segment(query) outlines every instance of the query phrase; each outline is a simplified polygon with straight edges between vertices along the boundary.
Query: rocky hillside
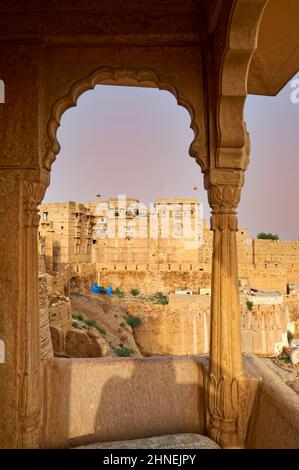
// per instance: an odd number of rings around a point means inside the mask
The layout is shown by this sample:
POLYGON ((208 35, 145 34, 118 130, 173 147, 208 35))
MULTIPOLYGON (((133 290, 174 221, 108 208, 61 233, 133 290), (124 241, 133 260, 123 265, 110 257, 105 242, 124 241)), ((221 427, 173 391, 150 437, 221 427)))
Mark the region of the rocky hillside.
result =
POLYGON ((72 330, 87 332, 99 341, 102 352, 101 356, 133 356, 137 357, 141 355, 135 341, 131 324, 133 320, 127 316, 126 307, 126 301, 123 299, 98 295, 84 295, 75 293, 71 295, 71 310, 73 321, 73 326, 72 330))

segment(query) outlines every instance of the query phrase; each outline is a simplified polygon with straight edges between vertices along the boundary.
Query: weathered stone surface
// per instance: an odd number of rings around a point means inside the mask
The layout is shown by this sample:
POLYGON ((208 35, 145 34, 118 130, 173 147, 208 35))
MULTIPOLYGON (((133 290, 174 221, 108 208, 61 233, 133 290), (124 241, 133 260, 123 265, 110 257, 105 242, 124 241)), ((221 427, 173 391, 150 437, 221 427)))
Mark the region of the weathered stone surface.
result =
POLYGON ((84 358, 95 357, 99 357, 103 356, 102 351, 100 344, 96 338, 93 338, 85 332, 73 329, 67 332, 65 338, 65 350, 66 354, 72 357, 80 357, 84 358))
POLYGON ((189 449, 221 449, 216 443, 206 436, 191 433, 189 434, 180 434, 161 436, 142 439, 110 442, 90 444, 91 445, 77 447, 81 449, 189 449))

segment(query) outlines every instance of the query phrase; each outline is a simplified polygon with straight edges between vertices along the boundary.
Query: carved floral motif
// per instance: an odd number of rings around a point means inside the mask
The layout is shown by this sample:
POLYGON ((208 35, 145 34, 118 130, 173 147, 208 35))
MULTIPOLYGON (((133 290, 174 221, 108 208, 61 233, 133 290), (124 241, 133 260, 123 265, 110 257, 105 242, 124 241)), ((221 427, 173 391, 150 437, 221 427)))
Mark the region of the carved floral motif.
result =
POLYGON ((207 425, 209 436, 224 448, 244 448, 248 430, 248 425, 259 384, 259 379, 249 378, 243 373, 238 376, 231 378, 226 376, 222 376, 218 378, 210 372, 207 383, 207 397, 208 401, 207 420, 207 425))
POLYGON ((24 213, 25 217, 24 222, 25 226, 29 227, 33 226, 37 228, 39 225, 39 214, 38 207, 41 203, 46 190, 46 186, 39 182, 25 181, 22 185, 22 193, 24 213))
POLYGON ((241 187, 232 185, 222 185, 211 185, 208 189, 208 195, 209 203, 212 209, 211 224, 211 230, 215 231, 218 229, 222 231, 228 228, 232 231, 237 231, 238 227, 238 222, 236 214, 236 210, 240 200, 241 191, 241 187))

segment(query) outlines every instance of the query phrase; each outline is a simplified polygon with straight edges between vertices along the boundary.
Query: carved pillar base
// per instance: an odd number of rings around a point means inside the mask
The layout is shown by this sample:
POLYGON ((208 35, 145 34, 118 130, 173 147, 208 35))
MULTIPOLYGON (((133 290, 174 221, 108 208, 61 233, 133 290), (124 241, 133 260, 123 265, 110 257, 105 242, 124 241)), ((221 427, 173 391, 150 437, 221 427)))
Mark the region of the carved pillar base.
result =
POLYGON ((210 373, 207 382, 207 398, 208 402, 207 415, 207 427, 208 435, 223 448, 244 448, 248 431, 249 421, 253 411, 257 391, 259 384, 259 380, 245 376, 231 379, 225 376, 218 378, 212 373, 210 373))

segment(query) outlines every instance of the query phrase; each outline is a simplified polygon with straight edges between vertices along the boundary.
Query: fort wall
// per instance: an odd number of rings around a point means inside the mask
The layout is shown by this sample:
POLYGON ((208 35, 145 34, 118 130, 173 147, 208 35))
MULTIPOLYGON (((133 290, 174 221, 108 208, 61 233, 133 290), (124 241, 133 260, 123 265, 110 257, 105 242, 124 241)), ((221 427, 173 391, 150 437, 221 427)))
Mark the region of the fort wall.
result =
MULTIPOLYGON (((125 234, 119 234, 117 226, 114 238, 108 235, 108 225, 109 217, 113 217, 118 223, 121 211, 115 198, 108 201, 95 201, 85 204, 70 202, 58 204, 43 204, 40 209, 41 215, 39 235, 40 257, 44 256, 44 260, 40 259, 40 267, 48 272, 61 271, 68 265, 77 265, 77 273, 79 274, 78 264, 84 265, 82 273, 95 281, 99 278, 104 282, 119 286, 121 280, 124 289, 143 287, 147 293, 151 287, 148 272, 152 278, 156 276, 157 282, 153 281, 152 289, 170 291, 173 287, 182 288, 186 283, 175 278, 160 274, 170 272, 180 272, 190 283, 188 287, 198 292, 198 285, 203 281, 202 287, 209 287, 201 271, 210 275, 213 239, 206 220, 201 221, 198 246, 190 245, 190 238, 176 235, 175 228, 182 230, 181 219, 176 219, 176 211, 182 212, 183 204, 188 203, 194 212, 198 203, 194 200, 165 199, 157 203, 157 207, 168 207, 170 233, 168 237, 163 236, 163 221, 159 211, 156 238, 151 237, 147 229, 142 238, 134 238, 134 229, 146 216, 138 213, 138 200, 127 200, 129 209, 123 220, 125 234), (86 273, 86 264, 96 265, 96 274, 86 273), (140 274, 132 275, 136 273, 144 272, 144 284, 140 279, 140 274), (198 284, 193 279, 193 272, 198 274, 198 284), (109 208, 108 218, 103 207, 108 204, 109 208), (159 280, 162 284, 160 288, 157 287, 159 280), (119 273, 119 281, 117 277, 113 273, 119 273), (130 273, 125 277, 122 272, 130 273)), ((237 243, 239 276, 246 278, 250 286, 259 290, 276 290, 286 295, 288 283, 299 284, 299 241, 263 240, 249 237, 246 229, 241 228, 237 233, 237 243)), ((191 224, 194 229, 194 216, 191 216, 191 224)))
POLYGON ((39 298, 40 318, 40 322, 41 354, 41 358, 44 359, 52 357, 54 356, 50 331, 49 316, 49 296, 47 288, 47 275, 39 275, 39 298))
MULTIPOLYGON (((159 355, 208 354, 209 350, 210 320, 210 297, 199 295, 185 296, 173 295, 168 305, 147 304, 135 301, 127 304, 127 313, 132 316, 138 316, 142 321, 140 325, 134 328, 134 336, 139 349, 143 355, 159 355)), ((284 346, 288 346, 287 335, 288 312, 284 305, 254 305, 251 311, 246 306, 246 299, 242 297, 241 314, 241 327, 242 347, 244 353, 266 356, 274 356, 279 354, 284 346)))
POLYGON ((72 327, 70 299, 66 294, 69 290, 68 284, 68 272, 64 271, 53 276, 48 274, 39 274, 39 295, 40 317, 41 345, 41 359, 53 357, 54 353, 63 353, 65 348, 65 335, 72 327))

